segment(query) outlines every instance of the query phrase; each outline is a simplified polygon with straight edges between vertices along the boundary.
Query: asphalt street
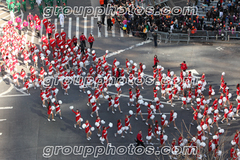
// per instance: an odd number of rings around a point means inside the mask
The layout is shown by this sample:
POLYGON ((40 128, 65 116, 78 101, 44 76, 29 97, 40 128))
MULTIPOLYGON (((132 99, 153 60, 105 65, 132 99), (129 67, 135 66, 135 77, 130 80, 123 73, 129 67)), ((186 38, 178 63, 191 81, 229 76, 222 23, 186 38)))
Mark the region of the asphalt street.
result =
MULTIPOLYGON (((96 134, 96 129, 93 133, 91 141, 87 141, 84 130, 75 129, 73 125, 75 122, 75 116, 68 106, 73 106, 79 109, 84 120, 89 120, 91 125, 94 127, 95 117, 90 117, 91 108, 86 105, 88 99, 86 94, 79 92, 78 87, 71 85, 68 96, 65 96, 59 86, 58 99, 63 101, 61 107, 63 119, 56 118, 56 122, 47 122, 47 109, 41 106, 40 91, 32 89, 30 91, 31 95, 27 95, 21 90, 15 88, 8 80, 0 77, 0 107, 3 107, 0 112, 0 160, 31 159, 45 159, 43 155, 49 154, 49 158, 58 160, 77 159, 83 159, 83 154, 76 155, 72 152, 68 155, 59 149, 55 149, 66 146, 85 146, 102 146, 96 134), (54 149, 46 150, 45 146, 53 146, 54 149)), ((240 59, 238 55, 239 51, 239 46, 234 44, 222 45, 215 44, 209 45, 179 43, 181 44, 159 44, 158 48, 153 48, 153 42, 146 42, 142 45, 138 45, 144 40, 138 38, 125 36, 121 37, 120 32, 116 32, 116 37, 110 36, 111 32, 109 30, 107 38, 105 33, 99 38, 96 24, 92 30, 95 37, 95 41, 93 47, 96 50, 97 58, 105 54, 105 50, 109 50, 109 55, 114 55, 107 58, 107 62, 111 65, 115 57, 120 63, 120 67, 125 67, 125 58, 130 59, 137 63, 141 62, 147 66, 145 74, 152 75, 153 56, 157 54, 161 65, 165 68, 164 73, 169 69, 173 71, 178 75, 180 74, 179 64, 185 60, 189 68, 198 72, 200 77, 204 71, 208 84, 212 84, 215 91, 219 89, 221 74, 223 71, 226 73, 225 80, 228 84, 230 91, 233 95, 232 101, 235 108, 237 104, 235 101, 236 95, 236 85, 239 81, 240 75, 239 76, 240 59), (113 53, 122 50, 119 54, 111 54, 113 53)), ((107 112, 108 101, 104 99, 99 100, 101 104, 99 113, 100 117, 106 121, 106 126, 109 122, 113 122, 113 128, 108 129, 108 138, 113 146, 127 146, 131 143, 133 143, 138 131, 143 130, 143 139, 146 140, 147 132, 147 126, 139 119, 137 122, 132 116, 130 120, 132 127, 133 135, 125 134, 125 140, 119 137, 115 138, 114 134, 117 130, 117 120, 120 119, 124 122, 124 118, 130 109, 136 112, 136 107, 127 107, 128 98, 123 97, 128 94, 129 85, 122 86, 123 95, 120 99, 120 104, 124 114, 107 112)), ((173 109, 170 104, 164 104, 163 113, 166 113, 168 119, 170 110, 174 109, 178 114, 176 125, 183 134, 187 136, 183 123, 183 121, 189 126, 193 116, 191 111, 181 110, 181 101, 174 100, 175 106, 173 109)), ((150 158, 153 159, 162 159, 164 156, 148 155, 144 154, 140 156, 127 154, 121 155, 99 155, 98 159, 116 159, 137 160, 150 158)), ((220 124, 220 127, 229 131, 226 135, 229 141, 225 144, 226 148, 230 147, 230 141, 233 138, 235 130, 238 129, 239 117, 236 121, 231 121, 231 125, 220 124)), ((153 86, 143 86, 146 88, 140 91, 143 97, 150 100, 153 99, 153 86)), ((171 126, 165 129, 168 136, 168 141, 170 144, 174 137, 178 138, 179 132, 171 126)), ((80 3, 80 5, 90 5, 89 1, 68 1, 69 4, 74 5, 80 3)), ((72 24, 71 35, 76 34, 76 30, 74 17, 72 17, 72 24)), ((153 139, 155 150, 159 145, 159 141, 153 139)), ((64 25, 64 29, 68 36, 69 25, 64 25)), ((147 107, 141 106, 142 113, 147 113, 147 107)), ((196 124, 191 129, 191 133, 196 134, 196 124)), ((116 87, 111 87, 109 91, 116 93, 116 87)), ((93 154, 86 157, 86 159, 95 159, 93 154)), ((33 43, 39 43, 39 39, 34 37, 33 43)), ((32 35, 28 34, 28 40, 32 41, 32 35)), ((160 121, 160 116, 156 115, 155 120, 160 121)), ((79 33, 84 32, 84 27, 79 29, 79 33)), ((87 29, 87 34, 91 33, 91 27, 87 29)), ((212 131, 212 133, 217 130, 216 126, 212 131)), ((167 101, 161 98, 162 103, 167 101)), ((22 64, 20 68, 26 68, 22 64)), ((207 90, 203 93, 207 96, 207 90)), ((216 92, 216 96, 219 97, 219 93, 216 92)), ((163 159, 169 159, 165 155, 163 159)), ((83 20, 80 16, 79 22, 83 20)), ((91 19, 88 24, 91 26, 91 19)), ((144 115, 145 120, 148 115, 144 115)))

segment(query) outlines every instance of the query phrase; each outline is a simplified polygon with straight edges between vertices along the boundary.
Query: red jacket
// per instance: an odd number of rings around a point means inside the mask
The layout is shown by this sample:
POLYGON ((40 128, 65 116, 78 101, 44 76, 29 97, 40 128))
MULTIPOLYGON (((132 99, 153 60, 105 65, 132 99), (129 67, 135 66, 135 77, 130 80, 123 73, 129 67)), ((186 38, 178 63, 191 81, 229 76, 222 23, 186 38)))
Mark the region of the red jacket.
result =
POLYGON ((47 28, 47 33, 52 33, 52 29, 51 28, 47 28))
POLYGON ((50 45, 55 47, 56 46, 56 42, 55 39, 50 39, 50 45))
POLYGON ((94 42, 94 37, 90 36, 88 39, 89 44, 90 43, 94 42))
POLYGON ((48 20, 47 19, 43 19, 43 23, 46 28, 48 25, 48 20))
POLYGON ((85 36, 86 35, 81 35, 80 37, 80 41, 82 41, 87 40, 85 36))
POLYGON ((77 43, 77 38, 76 37, 72 39, 73 44, 74 43, 77 43))
POLYGON ((154 59, 154 64, 158 63, 159 61, 155 56, 154 59))
POLYGON ((141 142, 143 142, 142 139, 142 134, 138 133, 137 136, 137 140, 141 142))
POLYGON ((181 66, 181 70, 186 70, 188 68, 186 64, 187 63, 182 63, 181 66))
POLYGON ((64 39, 66 39, 66 32, 61 32, 61 37, 64 39))

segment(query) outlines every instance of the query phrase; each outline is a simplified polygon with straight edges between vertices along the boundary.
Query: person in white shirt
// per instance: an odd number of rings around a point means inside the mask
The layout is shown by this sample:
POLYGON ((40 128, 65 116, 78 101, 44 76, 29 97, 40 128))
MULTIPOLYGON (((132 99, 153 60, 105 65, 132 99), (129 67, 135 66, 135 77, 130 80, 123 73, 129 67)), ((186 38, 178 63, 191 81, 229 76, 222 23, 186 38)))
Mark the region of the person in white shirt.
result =
POLYGON ((42 0, 36 0, 36 2, 38 5, 39 7, 42 2, 42 0))
POLYGON ((15 17, 13 11, 10 11, 10 13, 11 21, 14 22, 15 17))
POLYGON ((61 27, 63 27, 64 21, 64 16, 61 12, 59 15, 60 23, 61 27))

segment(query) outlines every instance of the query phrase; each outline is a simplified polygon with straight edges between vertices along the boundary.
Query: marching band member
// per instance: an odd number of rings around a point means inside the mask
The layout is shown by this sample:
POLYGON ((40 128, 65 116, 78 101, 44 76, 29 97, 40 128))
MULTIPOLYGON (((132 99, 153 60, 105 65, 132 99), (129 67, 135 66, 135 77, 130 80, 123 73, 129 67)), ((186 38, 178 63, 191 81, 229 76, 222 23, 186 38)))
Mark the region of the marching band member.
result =
POLYGON ((130 117, 132 116, 132 112, 129 116, 127 115, 125 115, 125 128, 124 126, 125 129, 124 130, 127 135, 127 130, 129 130, 129 133, 132 134, 134 133, 131 131, 132 129, 130 122, 130 117))
POLYGON ((114 134, 116 138, 118 134, 119 136, 121 133, 121 137, 124 138, 126 137, 124 136, 123 135, 123 129, 121 121, 121 120, 120 118, 117 122, 117 129, 118 127, 117 133, 114 134))
POLYGON ((107 136, 107 129, 108 129, 114 125, 110 122, 108 127, 103 127, 102 136, 101 138, 100 136, 100 140, 102 144, 104 144, 103 142, 105 139, 108 145, 109 143, 107 136))
POLYGON ((119 97, 116 93, 114 101, 114 105, 115 109, 114 110, 116 111, 117 106, 118 108, 121 114, 122 113, 123 113, 121 110, 120 106, 119 97))
POLYGON ((62 101, 60 99, 58 102, 54 102, 54 103, 56 107, 55 106, 56 109, 55 118, 58 113, 59 115, 61 120, 62 118, 60 106, 62 103, 62 101))
POLYGON ((129 92, 129 100, 128 105, 129 107, 131 103, 131 106, 134 106, 133 101, 134 103, 133 92, 132 94, 132 89, 130 87, 129 92))
POLYGON ((149 124, 148 127, 148 136, 146 136, 147 142, 146 140, 147 145, 149 142, 152 146, 153 145, 152 141, 151 143, 153 135, 152 130, 152 125, 149 124))
POLYGON ((47 111, 48 117, 48 121, 50 121, 50 117, 52 114, 52 121, 55 121, 53 111, 55 108, 54 106, 51 106, 51 102, 48 102, 48 113, 47 111))
POLYGON ((101 134, 101 122, 103 124, 106 122, 102 120, 102 122, 99 116, 96 117, 95 126, 97 127, 98 131, 97 135, 100 137, 101 136, 100 132, 101 134))
POLYGON ((97 106, 95 97, 93 97, 90 101, 92 107, 92 111, 90 115, 92 117, 93 117, 93 113, 96 112, 96 116, 98 116, 98 112, 99 108, 97 106))
POLYGON ((174 126, 174 129, 177 129, 175 122, 176 117, 177 119, 177 113, 173 111, 175 110, 171 110, 170 113, 170 117, 169 121, 168 126, 173 122, 174 126))
POLYGON ((136 105, 137 109, 135 117, 136 121, 137 120, 139 119, 137 117, 139 113, 142 119, 142 121, 146 121, 145 120, 142 115, 141 109, 140 108, 140 104, 138 102, 136 105))
POLYGON ((13 76, 12 74, 14 85, 16 86, 17 84, 19 88, 20 87, 18 79, 18 75, 19 76, 17 72, 15 70, 13 74, 13 76))
POLYGON ((76 111, 73 110, 74 107, 72 106, 70 106, 70 110, 71 109, 74 114, 75 112, 76 117, 76 124, 74 124, 74 128, 76 128, 78 124, 80 130, 81 128, 82 130, 81 123, 83 120, 81 117, 81 114, 77 108, 76 111))
POLYGON ((155 117, 152 113, 152 112, 155 107, 150 103, 152 102, 149 102, 148 107, 148 116, 145 124, 148 125, 148 120, 150 120, 151 118, 153 125, 154 123, 154 119, 155 117))
POLYGON ((91 128, 93 127, 90 125, 88 120, 86 120, 84 124, 82 126, 83 129, 85 129, 85 133, 86 133, 87 140, 91 140, 91 136, 92 134, 91 130, 95 130, 91 128))

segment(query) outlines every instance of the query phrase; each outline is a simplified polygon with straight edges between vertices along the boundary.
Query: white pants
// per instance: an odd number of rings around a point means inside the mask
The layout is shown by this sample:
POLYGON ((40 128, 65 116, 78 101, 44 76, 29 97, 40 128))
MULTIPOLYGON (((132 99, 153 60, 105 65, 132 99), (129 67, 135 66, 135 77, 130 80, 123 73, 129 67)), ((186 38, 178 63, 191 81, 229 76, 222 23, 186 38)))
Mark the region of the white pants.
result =
POLYGON ((60 25, 63 26, 64 22, 64 18, 60 18, 60 25))
POLYGON ((10 11, 10 17, 12 22, 14 22, 15 17, 13 11, 10 11))

